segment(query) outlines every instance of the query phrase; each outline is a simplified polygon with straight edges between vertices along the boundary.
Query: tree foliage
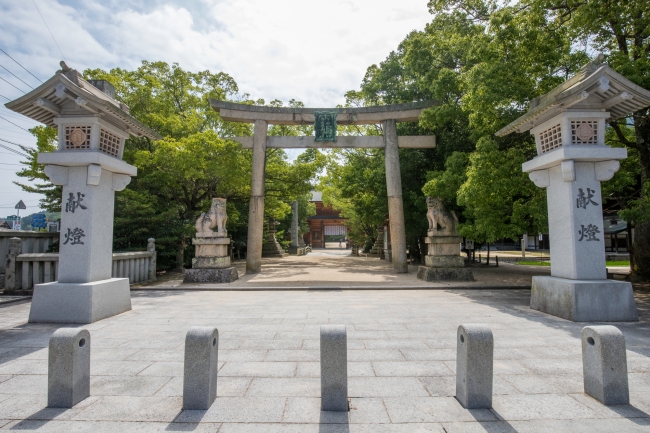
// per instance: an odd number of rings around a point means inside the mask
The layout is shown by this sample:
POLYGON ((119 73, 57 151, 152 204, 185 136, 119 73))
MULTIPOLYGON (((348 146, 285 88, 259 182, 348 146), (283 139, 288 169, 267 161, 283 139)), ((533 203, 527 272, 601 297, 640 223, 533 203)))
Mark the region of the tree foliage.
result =
POLYGON ((19 186, 26 192, 43 194, 43 196, 39 201, 39 206, 43 209, 49 212, 60 212, 61 208, 62 191, 62 187, 53 185, 44 171, 44 166, 37 163, 37 154, 43 152, 51 152, 56 150, 58 134, 57 129, 44 126, 37 126, 29 130, 36 138, 36 147, 32 148, 21 145, 21 149, 28 155, 25 161, 20 162, 26 166, 15 174, 20 177, 26 178, 31 182, 38 181, 33 185, 29 185, 14 181, 13 183, 19 186))

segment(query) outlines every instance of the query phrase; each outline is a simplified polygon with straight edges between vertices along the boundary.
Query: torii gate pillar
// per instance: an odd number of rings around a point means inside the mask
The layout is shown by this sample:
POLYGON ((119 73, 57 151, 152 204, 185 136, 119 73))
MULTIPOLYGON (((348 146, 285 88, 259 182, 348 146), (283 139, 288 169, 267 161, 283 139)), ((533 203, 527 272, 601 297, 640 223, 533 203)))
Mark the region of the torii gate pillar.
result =
POLYGON ((385 147, 385 166, 391 240, 391 245, 393 269, 397 273, 408 273, 408 267, 406 253, 406 240, 402 193, 401 176, 399 157, 398 140, 395 120, 387 120, 383 122, 383 127, 385 147))
POLYGON ((266 144, 268 128, 268 122, 264 120, 255 120, 254 125, 253 148, 252 163, 251 192, 249 212, 246 265, 246 269, 247 273, 259 273, 261 270, 263 236, 264 214, 265 176, 266 148, 266 144))

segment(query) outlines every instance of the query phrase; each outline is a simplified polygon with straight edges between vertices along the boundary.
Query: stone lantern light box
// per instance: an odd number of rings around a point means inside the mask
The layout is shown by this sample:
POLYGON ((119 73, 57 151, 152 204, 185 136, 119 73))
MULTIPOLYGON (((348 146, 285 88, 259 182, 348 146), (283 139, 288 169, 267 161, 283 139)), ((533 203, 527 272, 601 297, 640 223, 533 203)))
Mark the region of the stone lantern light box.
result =
POLYGON ((633 321, 638 319, 631 284, 627 282, 607 280, 602 209, 601 182, 611 179, 619 168, 619 160, 627 158, 627 149, 605 146, 606 122, 626 117, 635 111, 650 106, 650 92, 638 86, 603 63, 601 55, 581 69, 576 75, 546 94, 533 100, 527 113, 496 133, 501 136, 514 132, 530 132, 535 138, 538 156, 523 164, 522 169, 538 187, 547 189, 548 214, 551 256, 551 277, 537 276, 532 280, 531 308, 574 321, 633 321))
POLYGON ((61 62, 62 69, 40 86, 20 98, 6 104, 7 108, 49 126, 58 128, 58 150, 38 154, 38 163, 45 165, 44 170, 53 184, 62 186, 61 232, 59 246, 58 282, 35 285, 29 322, 90 323, 131 309, 129 279, 112 277, 112 254, 114 199, 115 192, 123 190, 137 173, 137 168, 122 161, 125 140, 132 136, 143 136, 155 140, 162 137, 128 114, 130 108, 114 99, 115 90, 107 81, 85 81, 80 73, 61 62))

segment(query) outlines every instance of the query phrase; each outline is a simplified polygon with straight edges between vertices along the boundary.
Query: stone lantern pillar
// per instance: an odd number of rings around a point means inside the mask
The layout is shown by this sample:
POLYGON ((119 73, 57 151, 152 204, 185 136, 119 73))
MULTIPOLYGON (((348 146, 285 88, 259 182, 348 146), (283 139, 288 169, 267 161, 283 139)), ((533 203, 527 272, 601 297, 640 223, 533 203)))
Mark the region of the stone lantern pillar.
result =
POLYGON ((62 62, 62 70, 36 89, 20 98, 7 104, 8 108, 58 129, 58 148, 55 152, 38 154, 38 162, 45 165, 45 172, 53 184, 62 186, 61 230, 59 244, 58 281, 35 285, 29 319, 30 322, 89 323, 131 310, 129 279, 112 277, 112 255, 114 200, 115 192, 123 190, 138 170, 122 160, 125 141, 131 135, 146 136, 153 139, 161 138, 128 114, 128 107, 113 99, 114 90, 108 82, 86 82, 77 71, 69 68, 62 62))
POLYGON ((638 319, 631 283, 607 279, 601 192, 601 182, 611 179, 619 168, 619 160, 627 157, 626 148, 612 148, 605 145, 605 121, 623 117, 633 111, 650 105, 650 92, 635 85, 601 62, 600 58, 584 67, 580 73, 549 93, 533 101, 529 112, 497 133, 501 136, 513 131, 528 131, 535 136, 538 156, 523 164, 523 170, 537 186, 547 190, 551 260, 551 276, 535 276, 532 281, 531 308, 574 321, 634 321, 638 319))
POLYGON ((291 244, 287 252, 292 255, 306 255, 306 250, 302 244, 301 246, 299 228, 300 228, 298 215, 299 207, 298 201, 294 200, 292 203, 292 214, 291 237, 291 244))

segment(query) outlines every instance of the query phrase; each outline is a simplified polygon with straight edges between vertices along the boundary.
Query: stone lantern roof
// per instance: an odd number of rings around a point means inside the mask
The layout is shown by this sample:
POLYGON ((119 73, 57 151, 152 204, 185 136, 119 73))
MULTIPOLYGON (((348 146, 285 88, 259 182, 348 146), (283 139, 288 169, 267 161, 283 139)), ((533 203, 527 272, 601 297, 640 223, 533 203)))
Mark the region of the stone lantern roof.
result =
POLYGON ((531 103, 528 112, 500 130, 496 132, 496 136, 504 136, 513 132, 521 133, 530 130, 557 115, 563 112, 579 110, 584 111, 597 111, 608 112, 610 121, 625 117, 635 111, 650 105, 650 91, 638 86, 603 63, 603 54, 586 65, 575 75, 546 94, 534 99, 531 103))
POLYGON ((7 108, 46 125, 52 127, 56 127, 55 118, 69 116, 99 116, 105 121, 134 136, 140 137, 144 136, 154 140, 161 139, 160 135, 130 115, 128 106, 115 100, 108 93, 115 93, 113 88, 108 82, 100 81, 93 84, 83 79, 81 74, 76 70, 69 68, 65 62, 61 62, 62 69, 40 86, 21 97, 6 104, 7 108))

